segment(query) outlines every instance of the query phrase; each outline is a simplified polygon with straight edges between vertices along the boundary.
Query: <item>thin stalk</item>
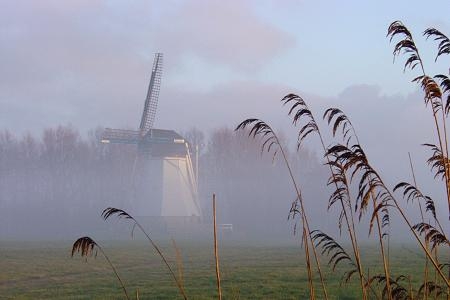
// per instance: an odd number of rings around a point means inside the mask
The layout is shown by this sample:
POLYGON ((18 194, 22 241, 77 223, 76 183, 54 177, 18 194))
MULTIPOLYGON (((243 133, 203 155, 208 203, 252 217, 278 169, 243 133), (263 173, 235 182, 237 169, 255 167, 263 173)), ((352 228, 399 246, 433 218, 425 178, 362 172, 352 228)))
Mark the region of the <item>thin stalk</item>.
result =
POLYGON ((442 98, 440 98, 442 115, 442 119, 444 134, 445 151, 444 166, 444 170, 447 174, 446 179, 446 185, 448 198, 449 216, 450 219, 450 185, 449 181, 450 177, 450 171, 449 167, 447 163, 447 159, 449 158, 448 146, 448 142, 446 124, 444 111, 444 107, 442 98))
POLYGON ((306 230, 303 226, 303 232, 302 236, 303 242, 305 246, 305 253, 307 258, 306 261, 308 277, 310 293, 310 299, 315 299, 315 293, 313 281, 312 269, 310 260, 309 247, 309 243, 307 237, 306 230))
POLYGON ((92 256, 95 248, 95 256, 97 256, 97 251, 101 251, 100 252, 106 260, 110 266, 119 282, 123 291, 125 295, 126 299, 130 300, 128 293, 122 280, 118 273, 117 269, 114 266, 104 251, 102 247, 91 238, 87 236, 83 236, 85 237, 78 238, 74 243, 72 247, 71 256, 73 257, 75 252, 80 252, 81 256, 84 257, 92 256))
MULTIPOLYGON (((424 278, 424 299, 427 300, 428 298, 428 257, 425 256, 424 278)), ((417 188, 417 183, 416 179, 412 160, 410 152, 408 152, 409 159, 412 176, 414 184, 417 188)), ((421 219, 424 224, 425 222, 424 215, 422 206, 420 201, 418 201, 419 209, 421 215, 421 219)), ((427 249, 429 245, 427 240, 425 237, 425 245, 427 249)), ((426 237, 426 232, 425 235, 426 237)))
POLYGON ((443 157, 444 172, 445 180, 446 192, 448 201, 449 211, 449 219, 450 217, 450 192, 449 175, 449 171, 448 169, 449 167, 446 161, 446 158, 448 158, 448 155, 446 148, 443 147, 443 144, 439 127, 438 121, 435 113, 432 107, 433 115, 434 119, 438 137, 440 147, 443 157), (444 157, 444 153, 447 153, 447 157, 444 157))
POLYGON ((116 277, 120 283, 125 295, 126 299, 130 299, 127 291, 123 282, 118 274, 117 270, 116 269, 112 263, 109 258, 105 253, 102 248, 97 243, 96 245, 97 247, 105 258, 112 269, 116 277))
POLYGON ((180 282, 184 289, 184 270, 182 258, 180 250, 177 245, 174 239, 172 239, 172 243, 176 253, 177 268, 178 274, 178 278, 180 282))
MULTIPOLYGON (((392 201, 403 219, 416 239, 419 244, 426 255, 432 263, 439 275, 444 281, 447 286, 450 287, 450 283, 439 267, 439 265, 433 257, 432 255, 421 240, 418 234, 414 230, 412 225, 408 219, 395 198, 390 191, 386 187, 386 191, 389 195, 392 200, 392 201)), ((372 167, 372 170, 376 173, 378 178, 380 181, 381 185, 385 187, 386 186, 381 178, 372 167)))
MULTIPOLYGON (((386 258, 384 250, 384 246, 382 234, 379 217, 378 213, 376 213, 376 219, 378 235, 381 253, 383 262, 383 266, 386 279, 386 286, 388 293, 388 299, 391 300, 392 298, 390 282, 389 267, 386 258)), ((374 196, 372 191, 372 199, 374 210, 376 207, 376 200, 374 196)))
MULTIPOLYGON (((379 295, 372 285, 369 285, 369 287, 373 294, 377 300, 382 300, 382 295, 379 295)), ((369 276, 369 272, 366 274, 368 274, 367 277, 370 278, 369 276)), ((368 295, 368 299, 372 299, 369 297, 368 295)))
MULTIPOLYGON (((450 298, 450 287, 447 287, 447 294, 446 296, 447 300, 449 300, 450 298)), ((450 279, 450 264, 448 267, 448 275, 450 279)), ((436 259, 438 259, 437 256, 437 249, 436 252, 436 259)))
MULTIPOLYGON (((437 247, 435 247, 434 251, 435 259, 438 260, 438 258, 437 247)), ((434 280, 437 285, 438 282, 438 278, 436 272, 435 272, 434 276, 435 276, 434 280)), ((437 289, 435 289, 434 294, 434 299, 437 299, 437 289)))
POLYGON ((408 275, 407 279, 408 277, 409 292, 409 298, 412 300, 414 300, 414 297, 412 288, 411 279, 409 275, 408 275))
POLYGON ((435 224, 435 226, 439 228, 442 234, 443 233, 445 236, 445 232, 447 231, 445 231, 437 218, 434 218, 435 224))
MULTIPOLYGON (((347 214, 347 210, 343 200, 341 196, 340 201, 342 210, 343 210, 345 222, 347 226, 347 230, 351 241, 352 247, 354 253, 360 279, 360 283, 363 296, 363 300, 367 299, 367 293, 365 287, 364 279, 364 275, 362 270, 362 266, 356 234, 353 217, 351 206, 349 209, 351 216, 351 221, 352 229, 350 226, 350 222, 347 214)), ((326 155, 327 162, 335 184, 336 190, 338 187, 336 180, 336 175, 333 170, 330 163, 331 163, 330 159, 328 155, 326 155)), ((322 146, 325 153, 327 152, 323 138, 321 133, 318 128, 317 132, 322 146)), ((348 188, 347 187, 346 191, 349 201, 351 200, 348 188)))
MULTIPOLYGON (((363 300, 367 299, 367 292, 365 286, 365 280, 364 276, 362 263, 361 261, 360 252, 357 240, 357 236, 355 228, 353 213, 351 207, 349 208, 351 224, 351 229, 348 219, 347 213, 342 199, 340 200, 342 208, 344 211, 344 217, 346 221, 347 227, 348 232, 351 240, 353 252, 354 252, 356 262, 360 279, 360 283, 362 291, 363 300)), ((349 190, 347 189, 347 193, 349 201, 351 199, 349 190)))
MULTIPOLYGON (((352 226, 353 232, 355 236, 355 246, 357 250, 358 257, 356 258, 360 261, 361 261, 359 247, 357 242, 357 238, 354 220, 353 209, 352 211, 351 206, 349 209, 350 215, 352 222, 352 226)), ((364 290, 366 290, 366 294, 367 292, 367 291, 365 287, 365 283, 367 282, 368 278, 370 278, 369 273, 369 269, 368 267, 367 280, 364 273, 361 268, 361 272, 362 276, 361 280, 364 284, 364 290)), ((372 291, 376 298, 377 299, 381 299, 372 286, 370 285, 369 287, 372 291)), ((351 199, 350 197, 350 193, 351 192, 347 191, 349 199, 351 199)), ((369 300, 371 298, 369 297, 367 293, 366 296, 369 300)), ((360 263, 361 267, 362 269, 362 263, 360 263)), ((344 176, 346 176, 345 173, 344 176)))
POLYGON ((217 284, 218 296, 219 300, 223 299, 222 298, 221 283, 220 277, 219 262, 219 258, 217 240, 217 233, 216 212, 216 197, 214 193, 213 195, 213 219, 214 239, 214 250, 215 262, 216 280, 217 284))
POLYGON ((412 227, 411 223, 409 221, 403 211, 400 207, 396 199, 392 198, 395 205, 400 214, 413 234, 425 253, 432 263, 434 267, 449 288, 450 286, 449 280, 445 277, 445 276, 439 267, 438 263, 435 260, 425 246, 418 235, 417 234, 412 227))
MULTIPOLYGON (((372 285, 373 284, 370 284, 368 283, 369 286, 374 295, 377 299, 382 299, 382 296, 380 292, 380 295, 377 293, 377 290, 374 289, 372 285)), ((369 279, 370 277, 370 268, 367 269, 367 275, 369 279)), ((381 291, 378 291, 379 292, 381 291)))
MULTIPOLYGON (((384 252, 384 247, 381 228, 380 223, 378 212, 376 214, 376 219, 378 235, 380 247, 382 258, 383 263, 383 267, 386 279, 386 286, 388 293, 388 299, 391 300, 392 298, 390 282, 390 279, 388 263, 386 259, 386 256, 384 252)), ((371 192, 371 196, 373 204, 374 210, 376 207, 376 198, 374 194, 373 189, 371 192)), ((354 133, 356 141, 359 145, 361 145, 357 134, 355 130, 352 125, 352 129, 354 133)), ((369 176, 370 181, 372 176, 369 176)))
MULTIPOLYGON (((448 145, 446 125, 445 119, 445 115, 443 110, 444 108, 442 98, 440 98, 442 115, 442 119, 444 130, 445 148, 444 146, 438 120, 432 104, 430 105, 435 123, 436 129, 441 150, 444 157, 443 158, 446 191, 449 211, 449 219, 450 217, 450 184, 449 180, 450 176, 450 172, 449 167, 445 159, 448 158, 448 145)), ((417 57, 422 70, 423 76, 426 76, 425 68, 418 49, 416 48, 417 57)), ((415 43, 412 37, 411 38, 412 42, 415 43)))
MULTIPOLYGON (((303 203, 303 199, 300 191, 298 187, 286 155, 277 135, 273 134, 279 147, 288 170, 295 189, 297 194, 297 197, 299 201, 302 214, 304 232, 306 228, 306 235, 307 239, 311 244, 314 256, 317 266, 325 299, 328 299, 328 296, 324 281, 323 275, 321 270, 320 263, 313 241, 310 235, 310 229, 303 203)), ((307 245, 307 243, 304 244, 307 245)))
POLYGON ((150 237, 141 225, 137 220, 133 219, 137 227, 142 231, 149 241, 153 247, 157 252, 162 259, 164 263, 168 269, 176 284, 180 292, 184 299, 188 299, 183 287, 181 283, 178 279, 162 252, 156 244, 150 237))

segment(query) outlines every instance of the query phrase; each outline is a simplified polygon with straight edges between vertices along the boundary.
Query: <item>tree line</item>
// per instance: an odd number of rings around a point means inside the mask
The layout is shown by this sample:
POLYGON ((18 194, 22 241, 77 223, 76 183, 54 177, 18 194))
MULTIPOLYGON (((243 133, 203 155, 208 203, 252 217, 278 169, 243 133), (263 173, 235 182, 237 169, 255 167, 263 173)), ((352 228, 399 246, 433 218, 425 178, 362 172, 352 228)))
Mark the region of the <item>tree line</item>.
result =
MULTIPOLYGON (((82 230, 92 230, 92 223, 88 220, 97 220, 100 212, 108 206, 121 207, 128 201, 132 201, 132 194, 136 192, 132 172, 137 149, 135 145, 107 145, 99 143, 100 128, 83 135, 74 127, 69 125, 45 129, 40 135, 26 134, 19 136, 7 130, 0 131, 0 237, 19 237, 38 236, 47 233, 51 236, 63 237, 68 232, 76 233, 82 230)), ((259 143, 246 137, 246 133, 234 131, 228 128, 221 128, 211 132, 207 137, 199 129, 191 129, 182 133, 190 143, 193 154, 197 144, 199 149, 199 199, 207 222, 210 212, 211 193, 217 194, 219 207, 218 215, 221 222, 234 224, 234 228, 246 232, 266 231, 278 232, 282 230, 289 235, 287 217, 291 202, 295 200, 291 192, 285 167, 268 155, 258 155, 259 143)), ((294 150, 288 154, 297 173, 309 176, 300 176, 314 182, 314 177, 319 177, 320 165, 314 154, 304 150, 300 155, 294 150)), ((152 195, 139 195, 150 199, 152 195)), ((323 182, 313 183, 320 187, 323 182)))

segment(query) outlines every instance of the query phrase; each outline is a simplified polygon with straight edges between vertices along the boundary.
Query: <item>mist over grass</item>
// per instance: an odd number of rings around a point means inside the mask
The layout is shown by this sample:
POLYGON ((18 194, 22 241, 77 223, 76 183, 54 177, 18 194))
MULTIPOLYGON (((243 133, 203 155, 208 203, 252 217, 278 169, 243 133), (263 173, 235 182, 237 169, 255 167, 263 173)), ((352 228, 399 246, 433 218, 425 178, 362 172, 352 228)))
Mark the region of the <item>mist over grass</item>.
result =
MULTIPOLYGON (((133 145, 104 145, 98 142, 98 129, 83 137, 74 126, 60 126, 44 130, 41 135, 28 135, 18 136, 5 130, 0 133, 0 171, 1 175, 0 188, 2 192, 0 199, 0 239, 70 239, 84 233, 97 233, 104 238, 128 237, 129 227, 101 221, 100 214, 104 208, 112 206, 125 209, 135 216, 146 216, 145 212, 135 210, 134 201, 154 201, 145 174, 132 174, 137 148, 133 145)), ((249 140, 244 133, 235 133, 231 129, 224 128, 216 130, 206 137, 204 133, 197 129, 188 130, 184 135, 193 144, 199 144, 199 177, 200 201, 203 212, 203 223, 211 224, 211 197, 214 192, 218 200, 218 223, 233 223, 234 237, 239 238, 252 238, 264 240, 292 238, 294 222, 287 219, 290 206, 295 197, 284 165, 267 153, 260 154, 258 141, 249 140)), ((296 173, 301 180, 306 193, 311 199, 310 207, 323 227, 335 222, 321 218, 326 209, 326 173, 316 155, 306 149, 298 153, 293 149, 289 154, 296 173)), ((164 234, 164 228, 153 221, 153 230, 164 234)))

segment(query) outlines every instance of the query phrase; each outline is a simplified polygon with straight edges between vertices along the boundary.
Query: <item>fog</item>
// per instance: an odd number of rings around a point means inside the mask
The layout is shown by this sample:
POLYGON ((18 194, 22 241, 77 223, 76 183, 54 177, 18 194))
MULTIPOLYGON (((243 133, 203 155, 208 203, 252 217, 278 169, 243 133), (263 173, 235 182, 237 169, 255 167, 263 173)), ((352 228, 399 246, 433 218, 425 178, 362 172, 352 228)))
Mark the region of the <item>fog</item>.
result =
MULTIPOLYGON (((151 191, 139 189, 134 181, 140 181, 132 174, 133 164, 137 150, 135 145, 108 145, 100 144, 94 130, 85 138, 72 126, 60 126, 56 128, 47 129, 39 136, 26 135, 19 137, 5 131, 0 134, 1 164, 1 199, 0 234, 2 238, 27 239, 51 238, 70 239, 77 235, 106 231, 109 226, 102 221, 100 215, 103 209, 110 206, 125 209, 135 216, 143 215, 141 211, 133 211, 133 200, 153 201, 151 191)), ((233 224, 235 234, 241 237, 254 235, 270 239, 281 235, 285 237, 292 234, 292 222, 287 221, 290 206, 295 194, 285 166, 277 160, 272 161, 272 155, 260 155, 259 144, 243 135, 235 133, 232 129, 223 128, 215 131, 207 138, 198 129, 185 132, 186 136, 200 144, 199 163, 200 204, 204 213, 203 221, 208 228, 211 221, 211 201, 213 192, 217 197, 219 222, 233 224)), ((289 154, 296 174, 305 178, 305 188, 312 195, 325 182, 320 165, 315 155, 303 150, 300 156, 293 152, 289 154)), ((311 208, 318 213, 325 206, 315 204, 311 208)))
MULTIPOLYGON (((331 188, 326 186, 329 175, 317 138, 312 136, 297 153, 295 146, 297 131, 278 100, 291 91, 304 97, 319 123, 328 146, 334 143, 329 126, 320 118, 327 107, 341 107, 354 124, 369 159, 391 188, 401 181, 412 181, 407 152, 412 155, 419 185, 425 193, 434 197, 438 211, 446 211, 445 191, 440 182, 434 179, 426 160, 430 154, 422 147, 421 143, 435 143, 432 115, 424 105, 422 92, 409 81, 418 75, 413 72, 402 73, 402 63, 392 64, 392 46, 386 38, 387 25, 401 16, 414 33, 429 72, 446 74, 449 60, 447 56, 434 65, 434 45, 420 36, 426 27, 436 27, 445 32, 450 28, 445 10, 437 10, 431 18, 422 14, 420 3, 383 1, 364 3, 356 1, 329 3, 317 1, 254 1, 134 1, 131 5, 115 1, 4 1, 0 3, 0 226, 0 239, 71 239, 86 234, 112 238, 129 236, 129 227, 102 221, 100 214, 105 207, 113 206, 133 211, 133 201, 152 201, 152 192, 145 189, 146 177, 136 178, 132 168, 138 150, 133 145, 100 145, 98 137, 102 127, 136 129, 141 114, 154 52, 163 52, 165 56, 163 76, 155 127, 176 130, 194 145, 199 143, 199 199, 203 212, 203 223, 208 229, 211 221, 211 200, 213 192, 217 195, 219 223, 233 223, 234 238, 281 239, 292 240, 295 221, 287 219, 295 192, 285 165, 278 157, 260 153, 260 143, 232 131, 235 126, 248 117, 264 118, 283 137, 296 180, 301 188, 313 227, 338 236, 338 209, 326 210, 331 188)), ((398 230, 397 238, 408 240, 410 235, 393 214, 391 230, 398 230)), ((361 237, 367 237, 367 216, 361 220, 361 237)), ((418 211, 406 210, 414 220, 418 220, 418 211)))
MULTIPOLYGON (((149 188, 148 178, 138 178, 133 172, 133 164, 137 154, 136 145, 114 144, 101 144, 98 137, 102 129, 91 130, 88 135, 81 135, 75 127, 68 125, 45 129, 40 135, 27 134, 19 136, 5 130, 0 133, 0 188, 1 192, 0 211, 0 239, 45 239, 69 240, 85 234, 104 239, 130 239, 130 225, 103 221, 100 214, 107 207, 121 208, 140 219, 144 213, 135 209, 134 201, 157 201, 149 188)), ((294 231, 298 218, 288 220, 289 210, 297 195, 284 162, 272 153, 261 153, 261 141, 249 138, 246 132, 237 132, 224 126, 207 134, 195 127, 181 133, 193 145, 199 145, 199 199, 203 214, 201 224, 192 228, 199 231, 190 233, 162 230, 165 221, 161 219, 146 224, 146 228, 159 238, 210 238, 212 215, 212 194, 217 196, 217 214, 219 224, 233 224, 233 233, 227 233, 227 238, 251 241, 295 241, 299 238, 294 231)), ((319 229, 332 235, 339 236, 338 221, 339 208, 327 209, 329 195, 333 190, 327 186, 329 171, 324 165, 322 154, 303 147, 296 151, 295 144, 280 130, 279 134, 286 150, 290 165, 304 198, 312 229, 319 229)), ((396 233, 396 241, 409 241, 409 236, 402 224, 393 218, 391 232, 396 233)), ((369 214, 360 221, 359 232, 363 240, 367 241, 369 214)), ((340 238, 346 241, 345 234, 340 238)))

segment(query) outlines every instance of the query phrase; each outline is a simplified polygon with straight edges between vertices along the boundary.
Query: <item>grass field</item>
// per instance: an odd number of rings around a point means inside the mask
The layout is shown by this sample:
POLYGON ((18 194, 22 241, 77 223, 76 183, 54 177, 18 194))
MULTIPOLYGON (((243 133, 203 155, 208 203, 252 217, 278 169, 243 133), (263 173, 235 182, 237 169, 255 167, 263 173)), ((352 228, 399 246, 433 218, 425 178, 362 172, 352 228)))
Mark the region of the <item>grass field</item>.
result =
MULTIPOLYGON (((91 258, 86 261, 78 256, 71 258, 70 253, 72 242, 4 242, 0 243, 0 299, 123 299, 123 294, 117 281, 103 257, 91 258)), ((228 242, 220 247, 223 294, 225 299, 307 299, 307 276, 304 266, 304 257, 299 246, 291 244, 279 245, 273 244, 267 245, 245 242, 228 242)), ((130 293, 135 294, 139 289, 140 299, 173 299, 179 296, 178 291, 160 259, 144 241, 114 242, 100 242, 104 249, 116 266, 130 293)), ((186 293, 192 299, 216 299, 216 293, 213 250, 211 242, 178 241, 178 246, 182 253, 186 293)), ((423 258, 419 251, 414 248, 399 245, 391 249, 391 266, 395 273, 410 274, 414 285, 422 275, 423 258)), ((350 285, 340 286, 340 274, 344 271, 341 267, 335 274, 327 270, 327 285, 332 299, 359 299, 358 280, 356 276, 350 285)), ((363 248, 365 268, 370 268, 370 273, 380 271, 380 264, 374 248, 368 246, 363 248)), ((175 264, 175 252, 169 240, 160 244, 174 266, 175 264)), ((320 295, 319 283, 316 294, 320 295)))

